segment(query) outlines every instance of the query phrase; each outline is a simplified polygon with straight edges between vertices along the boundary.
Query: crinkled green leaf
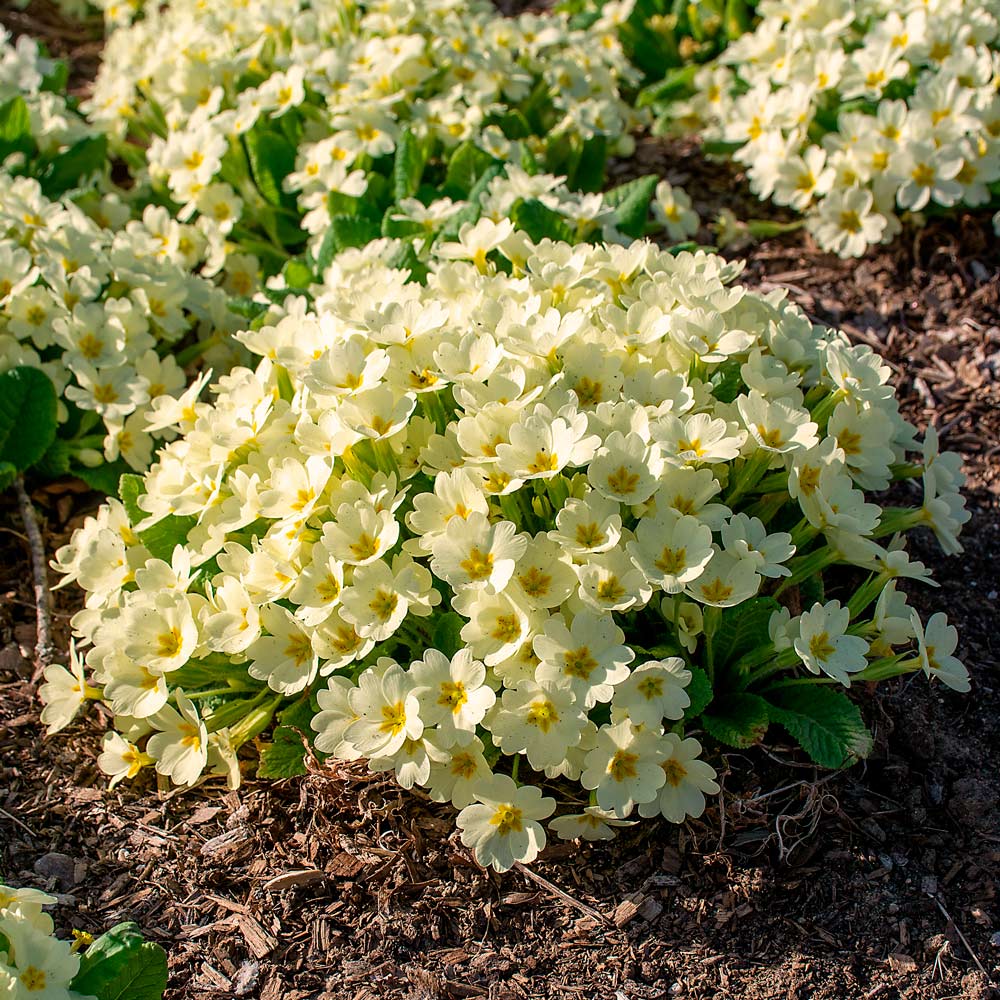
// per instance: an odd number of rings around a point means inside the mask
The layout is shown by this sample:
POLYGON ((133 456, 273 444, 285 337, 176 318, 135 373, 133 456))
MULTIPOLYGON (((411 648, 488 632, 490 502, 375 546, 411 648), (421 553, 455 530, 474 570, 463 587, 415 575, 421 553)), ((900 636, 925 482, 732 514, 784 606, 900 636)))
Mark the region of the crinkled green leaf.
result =
POLYGON ((404 131, 397 144, 393 164, 393 190, 394 200, 398 202, 403 198, 412 197, 419 189, 426 162, 422 142, 409 130, 404 131))
POLYGON ((55 198, 73 189, 81 187, 95 175, 103 171, 109 162, 106 136, 101 135, 84 138, 51 160, 40 177, 40 183, 44 194, 50 198, 55 198))
POLYGON ((18 95, 0 105, 0 161, 15 152, 29 153, 33 148, 30 115, 26 102, 22 96, 18 95))
POLYGON ((449 658, 453 656, 465 645, 460 634, 466 622, 461 616, 454 612, 446 612, 438 617, 432 639, 433 648, 437 649, 449 658))
MULTIPOLYGON (((185 542, 190 531, 196 523, 196 517, 168 515, 155 524, 139 533, 140 540, 154 558, 161 559, 169 563, 175 547, 185 542)), ((142 476, 131 473, 120 475, 118 490, 119 496, 133 526, 145 519, 149 515, 138 505, 138 499, 146 492, 142 476)))
POLYGON ((24 471, 40 460, 54 441, 57 427, 57 395, 52 382, 44 372, 34 367, 19 366, 0 374, 0 462, 8 462, 19 471, 24 471))
POLYGON ((144 940, 133 922, 119 924, 95 940, 82 957, 79 970, 71 984, 72 991, 85 996, 95 996, 100 1000, 161 1000, 167 985, 167 961, 165 952, 160 946, 144 940))
POLYGON ((517 228, 522 230, 536 243, 544 239, 561 240, 573 242, 573 234, 570 226, 563 217, 537 200, 530 199, 519 202, 512 211, 512 220, 517 228))
POLYGON ((691 719, 701 715, 712 701, 713 697, 713 688, 706 672, 695 664, 688 668, 692 675, 692 679, 685 690, 691 703, 684 713, 685 719, 691 719))
POLYGON ((713 647, 716 663, 723 664, 734 662, 747 653, 770 642, 768 626, 772 613, 780 608, 780 603, 771 597, 758 597, 723 611, 721 623, 713 639, 713 647))
POLYGON ((496 162, 493 157, 481 149, 471 140, 467 140, 458 146, 449 160, 446 172, 446 187, 451 188, 460 197, 469 197, 480 175, 490 166, 496 162))
POLYGON ((360 216, 335 216, 331 219, 318 253, 317 260, 320 273, 326 270, 338 252, 346 248, 353 247, 362 247, 380 236, 380 225, 368 218, 360 216))
POLYGON ((272 743, 262 746, 260 753, 260 761, 257 772, 258 777, 276 779, 295 777, 306 773, 305 759, 306 746, 300 733, 289 726, 278 726, 274 731, 272 743))
POLYGON ((770 718, 784 727, 818 765, 831 769, 841 768, 869 755, 873 744, 872 737, 864 722, 859 709, 844 692, 820 684, 805 684, 775 688, 767 693, 770 718))
POLYGON ((622 233, 637 238, 643 237, 649 213, 649 206, 659 180, 656 175, 648 175, 625 183, 605 193, 605 201, 616 208, 615 220, 617 227, 622 233))
POLYGON ((283 203, 282 181, 295 169, 296 149, 285 136, 256 126, 244 135, 244 139, 254 181, 262 196, 271 204, 277 206, 283 203))
POLYGON ((745 748, 761 741, 766 733, 769 723, 768 704, 761 696, 745 693, 730 693, 713 699, 710 712, 703 713, 701 720, 707 732, 722 744, 738 748, 745 748))

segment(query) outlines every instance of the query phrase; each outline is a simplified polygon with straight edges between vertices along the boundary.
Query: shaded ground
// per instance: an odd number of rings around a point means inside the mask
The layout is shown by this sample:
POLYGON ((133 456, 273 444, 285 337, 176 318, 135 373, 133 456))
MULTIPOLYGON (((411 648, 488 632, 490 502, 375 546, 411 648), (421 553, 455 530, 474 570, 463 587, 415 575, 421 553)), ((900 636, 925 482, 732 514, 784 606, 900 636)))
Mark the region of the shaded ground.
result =
MULTIPOLYGON (((783 747, 720 757, 725 792, 700 821, 682 828, 645 822, 609 847, 550 849, 534 870, 548 885, 520 873, 486 876, 456 840, 449 811, 354 771, 316 773, 302 780, 158 794, 150 782, 109 792, 95 762, 103 723, 91 717, 55 739, 40 741, 30 665, 34 630, 26 546, 11 498, 0 496, 0 879, 56 890, 68 905, 56 914, 63 924, 98 931, 120 919, 134 919, 170 952, 172 1000, 243 996, 262 1000, 408 998, 693 998, 907 1000, 992 997, 987 977, 1000 981, 1000 651, 996 633, 1000 550, 1000 256, 985 217, 938 223, 858 263, 818 254, 802 234, 749 247, 748 284, 782 286, 813 315, 876 347, 893 365, 905 411, 919 426, 937 422, 945 446, 962 451, 970 478, 966 555, 944 560, 930 539, 914 539, 919 557, 932 566, 942 588, 913 595, 921 611, 946 610, 961 632, 960 654, 971 668, 976 688, 969 698, 926 687, 922 677, 883 686, 864 708, 878 740, 871 760, 845 774, 821 774, 783 747)), ((691 144, 641 142, 634 172, 657 172, 686 186, 706 220, 726 206, 743 218, 767 214, 727 165, 706 164, 691 144)), ((35 495, 54 549, 88 510, 94 497, 58 485, 35 495)), ((69 34, 55 18, 46 38, 55 55, 87 55, 94 41, 69 34)), ((57 626, 65 646, 74 595, 59 592, 57 626)), ((36 36, 48 9, 37 0, 29 7, 36 36)), ((24 15, 4 8, 0 19, 17 30, 24 15)))

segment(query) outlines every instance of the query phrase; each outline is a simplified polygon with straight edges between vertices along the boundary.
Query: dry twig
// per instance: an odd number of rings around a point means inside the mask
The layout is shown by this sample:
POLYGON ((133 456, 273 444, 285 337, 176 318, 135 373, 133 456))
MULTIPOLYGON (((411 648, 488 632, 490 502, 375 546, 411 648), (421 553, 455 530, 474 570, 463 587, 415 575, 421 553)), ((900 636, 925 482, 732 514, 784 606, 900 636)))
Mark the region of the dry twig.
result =
POLYGON ((987 983, 990 987, 995 987, 993 980, 983 965, 978 956, 965 936, 945 907, 937 894, 933 893, 927 893, 934 901, 938 908, 948 921, 955 929, 956 933, 981 973, 985 976, 987 983))
POLYGON ((36 612, 35 681, 40 676, 43 670, 55 660, 57 652, 52 637, 52 602, 47 579, 47 562, 45 549, 34 506, 26 490, 22 476, 18 474, 14 484, 20 512, 30 551, 36 612))
POLYGON ((597 910, 571 896, 553 883, 518 861, 515 861, 513 867, 525 876, 564 902, 583 913, 587 916, 603 924, 608 924, 612 923, 611 919, 597 910))

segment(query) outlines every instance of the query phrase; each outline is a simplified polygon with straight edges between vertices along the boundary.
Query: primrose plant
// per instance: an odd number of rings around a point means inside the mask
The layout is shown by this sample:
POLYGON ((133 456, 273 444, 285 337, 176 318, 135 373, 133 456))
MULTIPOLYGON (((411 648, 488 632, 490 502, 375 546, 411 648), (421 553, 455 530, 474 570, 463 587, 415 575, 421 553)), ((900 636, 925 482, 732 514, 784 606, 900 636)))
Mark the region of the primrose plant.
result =
POLYGON ((613 34, 571 29, 564 15, 502 18, 488 2, 395 3, 391 6, 342 0, 316 5, 297 0, 231 7, 185 0, 162 7, 150 4, 139 19, 112 32, 87 111, 92 121, 112 138, 112 150, 130 164, 137 182, 174 206, 180 218, 207 217, 227 226, 231 241, 258 258, 271 274, 333 224, 354 230, 353 246, 390 232, 400 208, 412 218, 414 206, 399 206, 400 197, 420 202, 420 221, 444 216, 444 200, 469 194, 463 180, 483 157, 567 176, 574 190, 600 191, 608 153, 631 150, 630 130, 645 117, 624 99, 624 90, 639 81, 613 34), (345 221, 358 198, 365 202, 364 231, 345 221), (419 188, 411 172, 416 163, 424 182, 419 188))
POLYGON ((820 247, 844 257, 860 257, 872 244, 887 243, 900 232, 902 215, 997 205, 1000 176, 1000 99, 997 95, 1000 7, 996 2, 843 0, 817 5, 809 0, 765 0, 756 6, 761 18, 755 30, 733 41, 716 62, 693 72, 676 71, 644 92, 639 104, 653 104, 661 113, 662 126, 703 133, 712 152, 727 152, 746 168, 752 190, 760 197, 801 212, 820 247))
POLYGON ((309 296, 289 295, 236 336, 260 361, 219 378, 214 402, 188 403, 148 475, 123 477, 121 491, 58 552, 55 567, 87 592, 71 666, 46 672, 44 721, 55 732, 89 699, 101 700, 116 717, 99 762, 114 783, 148 769, 183 786, 213 773, 240 780, 239 750, 256 739, 261 777, 302 773, 306 754, 358 762, 456 807, 464 844, 499 871, 534 858, 548 837, 605 838, 639 818, 698 816, 719 787, 701 744, 749 747, 777 723, 823 767, 840 767, 868 753, 872 740, 850 695, 858 684, 915 672, 962 692, 970 686, 943 614, 922 623, 898 584, 929 579, 903 546, 907 530, 929 528, 951 554, 964 520, 957 456, 939 452, 933 429, 919 445, 888 384, 889 368, 869 349, 812 323, 778 291, 764 296, 733 284, 741 266, 701 252, 672 255, 643 240, 624 247, 539 241, 509 227, 488 245, 466 239, 438 245, 421 282, 397 266, 399 243, 389 240, 339 254, 309 296), (896 480, 911 506, 886 507, 877 496, 896 480))
POLYGON ((204 354, 226 368, 239 358, 238 345, 228 338, 241 321, 227 309, 228 293, 216 283, 226 278, 224 245, 201 227, 175 222, 162 208, 147 206, 141 219, 130 220, 130 207, 114 194, 49 200, 36 179, 0 175, 0 488, 28 469, 47 478, 72 473, 107 493, 114 493, 121 473, 147 468, 156 442, 174 434, 171 425, 188 382, 183 365, 204 354))
POLYGON ((0 996, 8 1000, 37 997, 55 1000, 161 1000, 167 984, 167 963, 165 951, 157 945, 144 940, 134 923, 121 923, 96 939, 86 932, 74 931, 72 942, 55 937, 53 919, 44 909, 58 902, 56 897, 33 888, 15 888, 0 884, 0 996))

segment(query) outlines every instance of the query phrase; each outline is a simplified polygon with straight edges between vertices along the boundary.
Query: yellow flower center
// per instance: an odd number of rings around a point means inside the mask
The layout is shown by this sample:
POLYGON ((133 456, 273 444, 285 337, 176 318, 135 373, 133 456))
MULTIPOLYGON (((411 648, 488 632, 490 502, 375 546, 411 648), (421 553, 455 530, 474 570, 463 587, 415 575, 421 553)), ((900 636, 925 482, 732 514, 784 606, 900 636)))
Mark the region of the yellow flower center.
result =
POLYGON ((479 547, 473 546, 469 552, 468 558, 460 562, 460 567, 472 581, 479 581, 489 578, 493 570, 494 560, 492 553, 482 551, 479 547))
POLYGON ((649 676, 643 679, 637 686, 637 690, 647 701, 651 701, 662 696, 664 688, 664 680, 660 677, 649 676))
POLYGON ((809 650, 811 655, 818 660, 825 662, 828 658, 834 654, 835 648, 832 643, 828 631, 824 631, 812 636, 809 641, 809 650))
POLYGON ((540 699, 531 704, 526 717, 528 724, 535 726, 547 734, 554 725, 559 722, 560 717, 556 708, 552 702, 547 699, 540 699))
POLYGON ((522 818, 523 811, 509 804, 500 804, 490 820, 491 825, 495 826, 499 835, 506 836, 513 832, 521 832, 523 828, 522 818))
POLYGON ((552 580, 551 576, 542 572, 537 566, 533 566, 524 573, 518 576, 518 581, 528 596, 537 598, 546 595, 549 591, 552 580))
POLYGON ((441 693, 437 703, 443 706, 449 707, 454 714, 458 714, 462 708, 468 701, 468 695, 464 684, 460 681, 445 681, 440 686, 441 693))
POLYGON ((381 712, 383 720, 379 727, 381 732, 390 734, 394 736, 403 730, 406 723, 406 715, 403 701, 399 701, 392 705, 386 705, 382 707, 381 712))
POLYGON ((578 545, 584 548, 593 548, 604 543, 607 536, 600 529, 596 522, 592 522, 586 525, 581 524, 576 527, 575 534, 575 538, 578 545))
POLYGON ((173 628, 168 631, 160 634, 157 638, 157 647, 158 655, 162 657, 174 657, 180 652, 182 645, 182 636, 179 628, 173 628))
POLYGON ((725 584, 718 576, 709 584, 705 584, 700 587, 701 591, 705 600, 709 602, 722 602, 728 599, 733 594, 733 587, 725 584))
POLYGON ((677 549, 672 549, 668 546, 664 546, 660 555, 654 562, 654 566, 667 575, 676 575, 685 569, 687 565, 686 554, 686 547, 681 547, 677 549))
POLYGON ((379 588, 371 602, 369 602, 369 607, 372 612, 379 621, 384 622, 388 621, 396 609, 398 602, 398 596, 395 592, 389 591, 384 588, 379 588))
POLYGON ((624 750, 617 750, 608 763, 607 772, 616 782, 623 782, 637 777, 638 773, 636 766, 639 759, 638 755, 624 750))
POLYGON ((614 472, 608 475, 607 480, 607 484, 609 488, 613 493, 621 495, 627 495, 633 493, 636 489, 640 480, 640 475, 631 471, 623 465, 614 472))
POLYGON ((667 784, 675 788, 679 786, 687 775, 687 770, 681 762, 672 758, 662 763, 661 767, 666 777, 667 784))
POLYGON ((563 655, 564 663, 564 673, 568 676, 578 678, 582 680, 588 680, 593 671, 597 668, 598 664, 591 654, 588 646, 584 645, 575 650, 566 651, 563 655))
POLYGON ((46 975, 44 971, 30 964, 20 975, 20 980, 25 989, 29 992, 39 992, 45 990, 46 986, 46 975))

